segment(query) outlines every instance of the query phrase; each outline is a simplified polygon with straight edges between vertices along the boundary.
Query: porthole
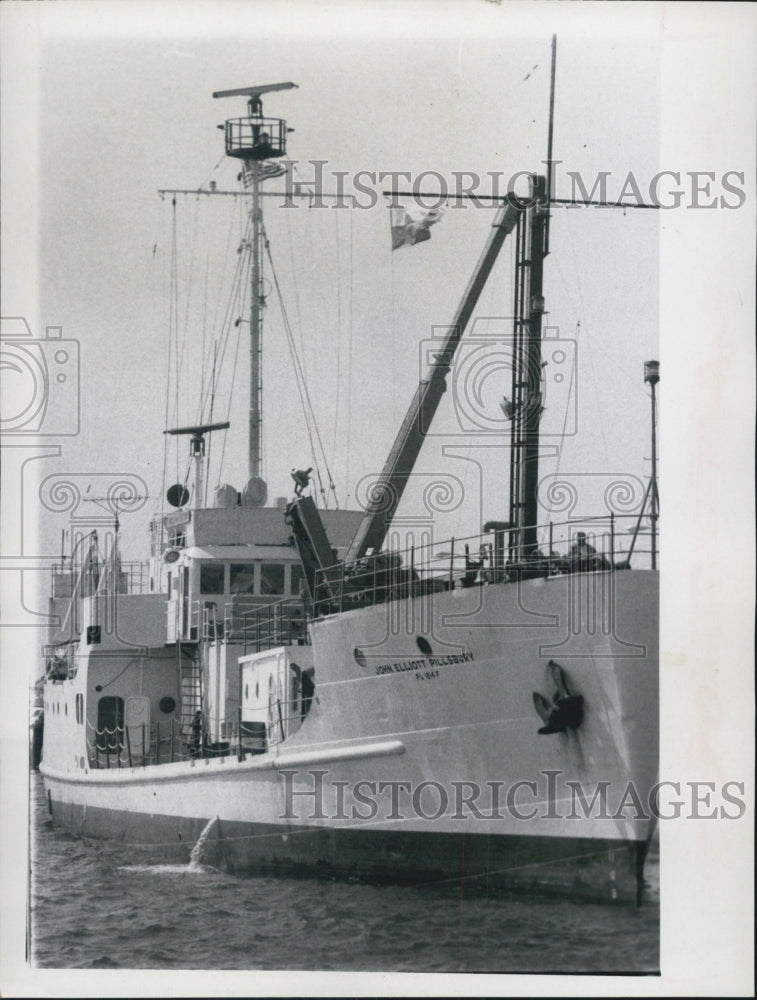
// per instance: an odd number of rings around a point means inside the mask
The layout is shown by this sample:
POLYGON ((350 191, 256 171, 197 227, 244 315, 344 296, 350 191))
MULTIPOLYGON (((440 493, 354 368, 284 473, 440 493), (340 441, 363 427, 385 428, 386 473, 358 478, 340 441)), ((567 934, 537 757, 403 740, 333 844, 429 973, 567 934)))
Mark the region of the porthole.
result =
POLYGON ((97 693, 102 691, 102 685, 96 685, 95 689, 97 693))
POLYGON ((66 702, 64 705, 64 713, 66 717, 68 713, 68 707, 66 702))
POLYGON ((365 655, 361 649, 356 646, 353 650, 353 656, 355 660, 361 668, 365 668, 367 664, 367 660, 365 655))
POLYGON ((259 697, 259 682, 256 682, 255 691, 255 696, 257 700, 259 697))
POLYGON ((248 684, 245 684, 244 695, 245 701, 249 701, 249 697, 248 684))
POLYGON ((159 709, 164 714, 169 714, 173 713, 176 707, 176 702, 174 698, 169 696, 164 696, 159 703, 159 709))
POLYGON ((432 651, 431 645, 426 638, 422 636, 418 636, 416 639, 416 643, 419 650, 423 655, 430 655, 432 651))

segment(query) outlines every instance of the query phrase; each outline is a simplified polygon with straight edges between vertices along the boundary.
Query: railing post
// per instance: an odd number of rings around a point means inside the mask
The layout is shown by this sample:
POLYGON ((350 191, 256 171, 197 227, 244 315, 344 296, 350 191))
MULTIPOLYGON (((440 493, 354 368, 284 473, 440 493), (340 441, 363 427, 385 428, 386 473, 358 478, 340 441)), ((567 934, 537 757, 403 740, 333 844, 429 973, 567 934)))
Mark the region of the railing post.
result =
POLYGON ((241 706, 238 710, 238 761, 241 762, 245 760, 244 756, 242 742, 242 710, 241 706))
POLYGON ((156 721, 156 764, 160 764, 160 721, 156 721))
POLYGON ((449 589, 452 590, 454 585, 454 581, 453 572, 454 568, 455 546, 455 541, 454 536, 451 540, 450 565, 449 574, 449 589))
POLYGON ((611 512, 610 517, 610 556, 611 568, 614 568, 615 562, 614 552, 615 544, 615 523, 614 525, 615 517, 614 512, 611 512))
POLYGON ((171 755, 171 762, 174 763, 174 721, 172 716, 170 721, 171 729, 170 741, 171 755))
POLYGON ((142 757, 143 767, 146 766, 145 743, 145 723, 143 722, 141 727, 142 731, 142 757))
POLYGON ((129 726, 124 727, 126 741, 128 762, 131 769, 133 766, 131 751, 130 743, 130 739, 129 726))
POLYGON ((551 558, 553 550, 553 523, 550 519, 549 526, 549 557, 551 558))

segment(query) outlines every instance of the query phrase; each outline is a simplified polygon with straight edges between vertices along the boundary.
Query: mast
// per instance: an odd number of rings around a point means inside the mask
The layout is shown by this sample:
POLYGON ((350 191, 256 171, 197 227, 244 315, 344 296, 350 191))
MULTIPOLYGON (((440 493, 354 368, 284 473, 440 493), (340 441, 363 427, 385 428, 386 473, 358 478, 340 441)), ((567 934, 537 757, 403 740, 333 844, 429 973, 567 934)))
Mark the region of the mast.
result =
POLYGON ((252 225, 250 331, 250 378, 248 464, 249 479, 262 479, 262 335, 265 298, 263 291, 263 265, 264 235, 262 214, 261 185, 266 176, 272 176, 262 167, 265 161, 285 155, 287 129, 285 120, 263 117, 261 96, 265 93, 296 88, 296 83, 281 83, 240 88, 212 93, 214 98, 241 96, 248 97, 248 117, 227 120, 224 127, 226 154, 243 161, 243 176, 250 185, 252 194, 251 221, 252 225))
POLYGON ((252 181, 252 259, 250 325, 250 386, 248 476, 262 478, 262 353, 263 298, 262 277, 262 214, 260 194, 260 168, 258 162, 253 162, 251 169, 252 181))
POLYGON ((644 363, 644 381, 650 385, 651 395, 651 476, 649 492, 650 502, 651 544, 651 566, 652 570, 657 570, 657 523, 659 515, 659 502, 657 478, 656 393, 656 386, 659 382, 659 362, 653 360, 644 363))
POLYGON ((544 176, 531 175, 531 206, 518 224, 515 288, 515 304, 511 418, 510 543, 514 558, 519 559, 532 553, 538 546, 536 526, 538 519, 538 467, 542 405, 542 318, 544 311, 543 280, 543 264, 547 251, 548 220, 549 216, 547 182, 544 176))
MULTIPOLYGON (((556 34, 552 36, 551 56, 549 115, 547 153, 547 196, 551 204, 554 195, 553 184, 553 143, 554 121, 554 106, 556 71, 556 34)), ((546 225, 546 252, 549 253, 549 216, 546 225)))
POLYGON ((511 429, 510 490, 511 557, 516 561, 537 551, 538 493, 538 478, 540 435, 540 421, 542 410, 542 317, 544 313, 543 262, 549 251, 549 208, 553 193, 553 147, 556 64, 556 35, 552 36, 546 176, 530 175, 530 208, 519 221, 516 255, 513 368, 512 380, 511 429))

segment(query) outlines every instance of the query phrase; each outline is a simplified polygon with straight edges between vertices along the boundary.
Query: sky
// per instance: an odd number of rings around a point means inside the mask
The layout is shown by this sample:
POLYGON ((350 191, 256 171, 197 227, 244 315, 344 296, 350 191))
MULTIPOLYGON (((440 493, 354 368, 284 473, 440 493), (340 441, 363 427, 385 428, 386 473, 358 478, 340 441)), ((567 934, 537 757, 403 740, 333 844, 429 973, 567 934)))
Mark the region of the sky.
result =
MULTIPOLYGON (((107 492, 106 476, 142 476, 150 495, 141 510, 122 519, 124 545, 139 559, 146 517, 161 506, 165 486, 187 474, 186 439, 172 439, 164 474, 164 429, 196 422, 202 372, 207 376, 241 239, 242 206, 231 199, 177 198, 175 252, 171 198, 159 199, 158 188, 197 188, 213 179, 220 190, 235 188, 238 164, 224 157, 220 121, 247 113, 244 98, 212 100, 214 90, 292 79, 299 88, 265 98, 265 113, 285 117, 292 128, 288 149, 301 177, 313 176, 310 160, 324 160, 324 188, 333 191, 336 172, 437 171, 453 186, 454 171, 469 171, 481 178, 480 191, 492 190, 488 172, 498 172, 502 188, 518 171, 539 170, 546 155, 551 34, 540 25, 508 24, 503 10, 485 8, 463 30, 373 38, 361 27, 328 42, 329 59, 324 61, 324 38, 289 33, 289 25, 273 19, 270 30, 220 38, 157 35, 109 38, 54 33, 41 44, 39 138, 40 327, 59 326, 80 345, 81 430, 48 467, 51 473, 74 473, 94 498, 107 492), (174 251, 178 277, 175 304, 182 360, 179 378, 167 371, 172 308, 171 271, 174 251)), ((451 319, 492 225, 493 209, 449 204, 429 243, 391 253, 386 201, 367 209, 280 209, 278 199, 267 199, 265 224, 340 505, 353 506, 364 498, 365 478, 378 473, 425 366, 422 344, 451 319)), ((543 432, 553 451, 563 426, 570 437, 543 465, 543 475, 628 474, 640 483, 649 470, 649 404, 641 376, 643 361, 658 354, 658 212, 555 209, 545 278, 548 324, 567 342, 566 381, 547 390, 543 432)), ((653 32, 621 40, 570 33, 559 39, 554 146, 557 197, 572 196, 571 170, 591 187, 599 170, 609 173, 608 192, 618 193, 629 170, 646 185, 659 165, 659 42, 653 32)), ((447 478, 466 498, 438 527, 440 534, 474 534, 483 520, 506 517, 507 429, 497 403, 509 388, 509 372, 501 366, 483 379, 481 405, 488 427, 487 450, 469 458, 441 454, 444 445, 460 446, 455 400, 471 388, 456 384, 445 399, 418 468, 447 478)), ((312 460, 276 297, 271 291, 264 335, 264 473, 271 497, 291 495, 290 469, 308 467, 312 460)), ((213 411, 232 421, 228 439, 212 439, 208 485, 246 483, 247 325, 239 347, 228 346, 213 411), (231 397, 231 358, 237 362, 231 397)), ((497 331, 509 336, 514 248, 509 244, 481 299, 478 315, 498 318, 497 331)), ((408 518, 421 499, 410 486, 400 512, 408 518)), ((594 496, 573 513, 599 513, 594 496)))
MULTIPOLYGON (((242 99, 212 100, 216 90, 292 79, 299 89, 268 97, 265 111, 291 124, 290 157, 328 160, 327 170, 502 171, 534 170, 546 153, 549 40, 558 33, 554 155, 560 161, 556 195, 569 196, 567 170, 623 180, 630 170, 646 186, 658 170, 711 172, 716 195, 726 171, 742 173, 745 198, 739 208, 693 211, 691 185, 676 211, 559 210, 553 216, 544 288, 549 321, 576 356, 575 410, 567 408, 564 390, 547 391, 545 429, 574 426, 559 454, 544 459, 543 471, 589 487, 585 506, 597 504, 608 474, 644 480, 649 468, 649 396, 642 380, 643 361, 659 355, 661 501, 663 520, 661 626, 661 774, 671 779, 736 779, 753 788, 754 346, 755 11, 750 4, 582 4, 457 2, 130 3, 81 0, 74 4, 2 4, 2 317, 25 317, 38 341, 51 326, 79 347, 79 433, 3 437, 3 772, 4 816, 24 819, 26 793, 7 781, 11 760, 25 760, 26 663, 38 663, 31 626, 43 609, 47 563, 58 551, 67 511, 50 512, 40 500, 39 483, 69 479, 85 494, 102 495, 120 478, 141 477, 151 500, 123 520, 124 548, 137 559, 146 555, 145 523, 164 489, 164 428, 196 415, 200 345, 213 339, 237 234, 230 199, 180 199, 177 205, 179 312, 186 349, 179 409, 166 414, 167 345, 170 322, 171 207, 156 191, 233 182, 235 170, 222 157, 220 121, 245 114, 242 99)), ((368 210, 266 212, 271 247, 342 504, 352 504, 364 478, 380 469, 419 377, 423 342, 449 322, 486 238, 491 212, 448 207, 428 242, 391 253, 386 208, 368 210)), ((663 841, 663 977, 652 982, 617 981, 619 993, 747 992, 753 909, 743 891, 752 850, 750 830, 741 823, 666 826, 663 841)), ((439 431, 421 457, 420 470, 461 482, 466 501, 440 517, 439 535, 478 531, 482 519, 506 517, 506 451, 495 433, 472 458, 459 456, 453 390, 439 409, 439 431)), ((291 494, 290 468, 311 463, 277 310, 270 304, 265 335, 266 442, 264 471, 271 497, 291 494)), ((223 470, 213 445, 211 479, 244 485, 244 402, 234 405, 223 470)), ((508 245, 480 303, 485 317, 508 316, 512 259, 508 245)), ((3 839, 2 865, 25 871, 23 834, 3 839)), ((480 389, 487 420, 497 418, 497 370, 480 389)), ((63 393, 48 411, 70 424, 71 395, 63 393)), ((4 923, 6 936, 23 933, 23 913, 4 923)), ((405 517, 422 507, 422 491, 402 502, 405 517)), ((581 987, 604 995, 614 987, 598 981, 581 987)), ((92 505, 81 503, 76 514, 91 518, 92 505)), ((576 989, 554 980, 549 991, 576 989)), ((480 977, 470 990, 490 989, 480 977)))

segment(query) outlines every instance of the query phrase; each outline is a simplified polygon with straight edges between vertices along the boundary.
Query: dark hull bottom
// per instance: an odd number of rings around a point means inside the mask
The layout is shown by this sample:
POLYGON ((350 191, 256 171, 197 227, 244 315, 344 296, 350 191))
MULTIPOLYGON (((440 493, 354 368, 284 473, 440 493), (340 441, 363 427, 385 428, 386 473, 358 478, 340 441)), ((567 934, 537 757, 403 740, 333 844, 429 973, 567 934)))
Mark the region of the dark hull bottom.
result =
MULTIPOLYGON (((601 901, 641 902, 647 844, 580 838, 488 835, 484 834, 325 828, 217 821, 207 832, 199 861, 236 875, 268 875, 455 888, 464 885, 472 890, 556 893, 601 901)), ((188 863, 193 848, 208 824, 207 820, 108 810, 51 801, 53 822, 71 833, 121 842, 135 848, 135 861, 188 863)))

